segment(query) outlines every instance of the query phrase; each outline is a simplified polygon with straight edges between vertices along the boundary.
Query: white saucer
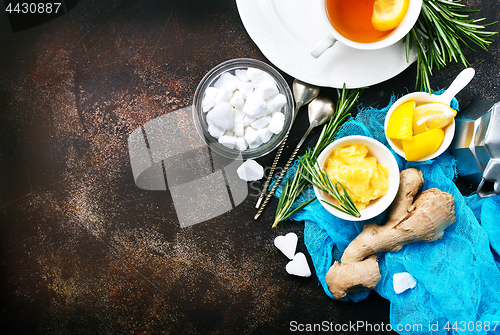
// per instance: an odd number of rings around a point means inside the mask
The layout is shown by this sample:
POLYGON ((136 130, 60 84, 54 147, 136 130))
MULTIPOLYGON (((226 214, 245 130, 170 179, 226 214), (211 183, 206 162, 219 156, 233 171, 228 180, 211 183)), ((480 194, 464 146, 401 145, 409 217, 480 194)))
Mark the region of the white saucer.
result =
POLYGON ((404 43, 400 42, 384 49, 369 51, 357 50, 338 43, 328 50, 317 59, 309 54, 315 46, 327 33, 319 14, 320 0, 236 0, 238 10, 243 23, 249 35, 269 61, 289 75, 302 81, 319 86, 341 88, 345 82, 347 88, 357 88, 377 84, 393 77, 400 73, 416 60, 416 52, 412 49, 409 61, 407 63, 404 43))

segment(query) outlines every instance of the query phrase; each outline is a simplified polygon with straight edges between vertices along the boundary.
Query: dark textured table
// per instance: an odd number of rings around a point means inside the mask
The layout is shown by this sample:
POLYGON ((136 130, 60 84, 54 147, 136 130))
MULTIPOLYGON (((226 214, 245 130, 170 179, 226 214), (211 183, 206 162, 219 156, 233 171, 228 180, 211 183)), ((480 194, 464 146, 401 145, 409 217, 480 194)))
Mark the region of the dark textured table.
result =
MULTIPOLYGON (((257 191, 263 182, 250 183, 248 197, 240 205, 220 216, 186 228, 180 228, 170 192, 142 190, 136 186, 131 170, 127 139, 131 132, 158 117, 191 105, 196 86, 208 70, 225 60, 242 57, 255 58, 269 63, 246 33, 233 0, 134 1, 122 0, 66 1, 66 14, 29 28, 26 22, 10 22, 0 4, 0 126, 0 326, 3 333, 20 334, 115 334, 119 333, 260 334, 287 333, 293 330, 292 324, 330 323, 344 325, 360 322, 380 325, 389 323, 389 303, 374 292, 364 301, 357 303, 338 302, 326 297, 316 277, 304 278, 287 275, 284 268, 287 260, 273 245, 275 236, 294 231, 299 237, 298 250, 307 254, 303 241, 303 223, 290 220, 271 230, 275 198, 259 220, 253 221, 257 191)), ((500 45, 497 36, 488 51, 465 51, 476 77, 457 97, 462 107, 474 100, 500 101, 500 45)), ((386 106, 392 93, 401 94, 414 90, 416 68, 414 64, 398 76, 365 90, 359 102, 365 106, 386 106)), ((430 80, 434 88, 446 87, 461 70, 461 65, 453 63, 436 72, 430 80)), ((500 17, 498 0, 462 1, 471 8, 479 8, 490 23, 500 17)), ((289 153, 307 125, 304 112, 297 120, 284 156, 289 153)), ((270 166, 272 154, 257 161, 265 166, 270 166)), ((331 88, 322 91, 333 97, 337 93, 331 88)), ((470 192, 472 186, 463 184, 463 192, 470 192)), ((294 79, 284 74, 289 84, 294 79)))

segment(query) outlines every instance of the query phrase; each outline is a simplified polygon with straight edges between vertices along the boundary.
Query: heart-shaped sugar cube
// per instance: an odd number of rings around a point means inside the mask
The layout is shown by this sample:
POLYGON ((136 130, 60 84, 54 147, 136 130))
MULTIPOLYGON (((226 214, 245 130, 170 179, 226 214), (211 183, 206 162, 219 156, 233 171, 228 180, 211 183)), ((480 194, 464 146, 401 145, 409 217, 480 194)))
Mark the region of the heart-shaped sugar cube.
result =
POLYGON ((295 256, 292 261, 289 262, 286 266, 286 270, 288 274, 304 277, 309 277, 311 276, 311 272, 306 258, 304 254, 300 252, 295 255, 295 256))
POLYGON ((274 239, 274 243, 277 248, 286 256, 291 260, 293 259, 295 254, 298 238, 296 234, 292 232, 289 233, 283 236, 278 236, 274 239))

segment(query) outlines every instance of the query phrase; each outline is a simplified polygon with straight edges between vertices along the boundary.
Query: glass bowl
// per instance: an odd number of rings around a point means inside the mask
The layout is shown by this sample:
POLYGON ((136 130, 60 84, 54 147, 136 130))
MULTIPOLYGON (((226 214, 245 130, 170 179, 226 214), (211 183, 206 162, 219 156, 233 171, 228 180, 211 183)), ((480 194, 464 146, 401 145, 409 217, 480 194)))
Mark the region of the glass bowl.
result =
POLYGON ((290 129, 294 118, 294 105, 292 93, 290 87, 280 73, 268 64, 258 60, 242 58, 225 61, 209 71, 201 80, 195 92, 192 112, 195 125, 199 135, 210 148, 216 152, 228 158, 237 158, 240 154, 243 159, 252 159, 264 156, 276 149, 283 140, 290 129), (208 87, 213 86, 223 73, 229 72, 234 75, 236 70, 245 70, 251 67, 258 69, 267 73, 275 82, 279 92, 285 96, 286 102, 281 111, 284 115, 284 122, 283 129, 278 134, 274 134, 269 141, 255 148, 248 148, 245 150, 232 149, 218 142, 217 138, 213 137, 208 131, 208 124, 206 119, 207 113, 202 110, 202 101, 208 87))

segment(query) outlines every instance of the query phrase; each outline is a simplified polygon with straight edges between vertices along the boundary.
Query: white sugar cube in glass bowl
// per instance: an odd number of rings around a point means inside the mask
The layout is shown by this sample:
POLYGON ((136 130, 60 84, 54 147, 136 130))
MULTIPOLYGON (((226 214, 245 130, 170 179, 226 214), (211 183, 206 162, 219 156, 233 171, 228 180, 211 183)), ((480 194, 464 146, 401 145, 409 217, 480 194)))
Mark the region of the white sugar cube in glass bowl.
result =
POLYGON ((291 127, 293 118, 294 108, 293 96, 289 86, 280 73, 269 65, 259 60, 241 58, 227 61, 218 65, 208 72, 199 83, 194 95, 193 112, 194 123, 199 134, 209 147, 225 157, 234 158, 240 155, 244 159, 252 159, 266 155, 278 147, 291 127))

